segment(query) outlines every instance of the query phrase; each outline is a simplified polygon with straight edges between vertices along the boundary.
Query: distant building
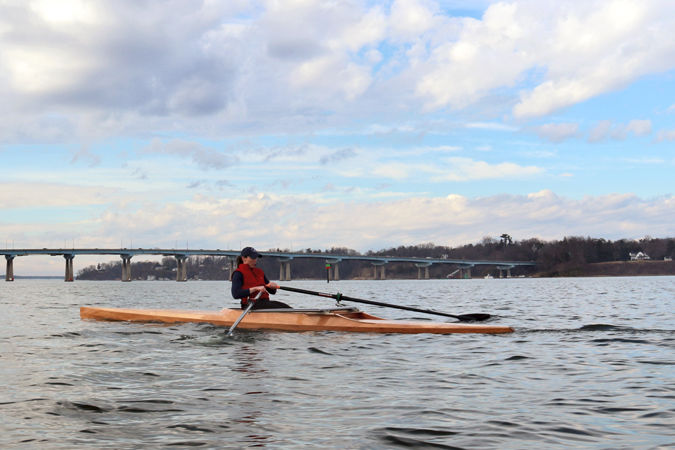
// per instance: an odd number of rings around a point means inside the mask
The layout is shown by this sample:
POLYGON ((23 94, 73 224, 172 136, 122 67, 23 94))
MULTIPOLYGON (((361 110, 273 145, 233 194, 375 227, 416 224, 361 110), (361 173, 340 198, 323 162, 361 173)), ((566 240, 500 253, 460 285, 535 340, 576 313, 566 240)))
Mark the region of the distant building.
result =
POLYGON ((649 260, 651 259, 648 255, 641 251, 636 253, 630 252, 629 254, 631 262, 632 261, 645 260, 649 260))

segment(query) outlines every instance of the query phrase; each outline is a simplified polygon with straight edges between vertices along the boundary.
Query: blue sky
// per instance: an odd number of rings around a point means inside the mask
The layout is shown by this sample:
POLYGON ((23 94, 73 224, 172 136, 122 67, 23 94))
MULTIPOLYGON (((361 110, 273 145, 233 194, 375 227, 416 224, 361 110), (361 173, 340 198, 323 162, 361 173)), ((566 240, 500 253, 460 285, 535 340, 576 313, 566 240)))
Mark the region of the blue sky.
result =
MULTIPOLYGON (((516 239, 585 236, 611 239, 674 236, 673 173, 675 166, 675 4, 670 1, 432 1, 418 0, 329 2, 317 1, 58 1, 4 1, 0 6, 0 244, 9 247, 151 247, 236 248, 250 244, 261 250, 346 247, 362 251, 429 242, 453 247, 508 233, 516 239)), ((15 263, 17 274, 62 273, 63 261, 30 257, 15 263)), ((78 257, 76 268, 96 261, 78 257)))

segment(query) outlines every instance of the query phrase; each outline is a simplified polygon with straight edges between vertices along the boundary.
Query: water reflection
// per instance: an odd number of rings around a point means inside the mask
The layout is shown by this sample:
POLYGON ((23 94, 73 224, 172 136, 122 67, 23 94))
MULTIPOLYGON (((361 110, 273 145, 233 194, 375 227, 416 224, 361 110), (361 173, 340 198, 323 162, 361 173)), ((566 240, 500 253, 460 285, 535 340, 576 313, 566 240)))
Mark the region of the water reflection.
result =
POLYGON ((240 394, 230 406, 233 416, 233 421, 244 426, 249 433, 245 435, 249 443, 255 443, 261 446, 265 443, 273 441, 273 436, 265 427, 264 415, 269 407, 269 393, 266 389, 265 378, 270 374, 264 363, 264 358, 254 345, 248 344, 242 344, 235 347, 232 352, 232 358, 235 364, 232 370, 236 383, 241 390, 240 394))

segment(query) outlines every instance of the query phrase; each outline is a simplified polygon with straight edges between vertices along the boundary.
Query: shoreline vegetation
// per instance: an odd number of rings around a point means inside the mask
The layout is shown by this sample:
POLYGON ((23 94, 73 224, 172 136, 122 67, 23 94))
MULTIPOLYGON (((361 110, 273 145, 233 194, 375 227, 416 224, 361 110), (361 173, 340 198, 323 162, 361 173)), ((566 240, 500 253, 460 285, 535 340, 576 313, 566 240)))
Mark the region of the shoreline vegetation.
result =
MULTIPOLYGON (((535 261, 537 266, 511 268, 511 277, 562 277, 617 276, 675 275, 675 263, 671 260, 675 254, 675 238, 650 238, 612 241, 587 237, 569 237, 556 241, 542 241, 538 239, 515 241, 507 233, 498 238, 485 237, 480 243, 453 248, 430 243, 371 251, 361 254, 352 249, 337 247, 325 250, 304 249, 293 253, 360 256, 412 257, 443 259, 492 260, 497 261, 535 261), (638 255, 644 259, 630 260, 638 255)), ((225 257, 193 257, 187 260, 188 280, 229 280, 229 259, 225 257)), ((133 280, 174 280, 176 276, 176 262, 174 257, 165 257, 160 261, 144 261, 132 262, 131 274, 133 280)), ((121 260, 84 267, 75 277, 79 280, 121 280, 121 260)), ((295 258, 292 263, 292 279, 326 279, 325 262, 314 258, 295 258)), ((344 260, 339 263, 340 279, 373 279, 373 267, 368 261, 344 260)), ((418 279, 418 269, 410 263, 387 263, 386 268, 386 279, 418 279)), ((429 279, 459 278, 459 273, 453 264, 435 264, 429 267, 429 279)), ((277 257, 261 258, 259 265, 273 279, 279 273, 280 263, 277 257)), ((495 266, 476 266, 471 269, 471 278, 493 277, 497 278, 501 275, 495 266)), ((268 251, 285 252, 290 250, 276 248, 268 251)))

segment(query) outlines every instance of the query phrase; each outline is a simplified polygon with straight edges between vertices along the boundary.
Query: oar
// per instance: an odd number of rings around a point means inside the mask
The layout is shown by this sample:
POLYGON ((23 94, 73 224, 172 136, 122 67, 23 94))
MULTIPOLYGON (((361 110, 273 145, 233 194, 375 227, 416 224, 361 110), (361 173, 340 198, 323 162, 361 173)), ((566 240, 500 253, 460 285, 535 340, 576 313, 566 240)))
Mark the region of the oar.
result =
POLYGON ((331 294, 284 286, 280 286, 279 289, 294 292, 336 299, 338 302, 343 300, 348 301, 373 305, 424 313, 449 317, 455 318, 461 321, 483 321, 488 319, 492 316, 490 314, 480 313, 471 314, 455 315, 437 311, 397 305, 369 300, 360 299, 346 296, 339 293, 337 294, 331 294))
POLYGON ((233 336, 232 335, 234 331, 237 326, 252 308, 256 300, 258 300, 262 294, 263 290, 261 290, 255 298, 256 299, 249 299, 247 308, 244 311, 240 316, 233 324, 230 328, 227 334, 227 337, 233 336))

